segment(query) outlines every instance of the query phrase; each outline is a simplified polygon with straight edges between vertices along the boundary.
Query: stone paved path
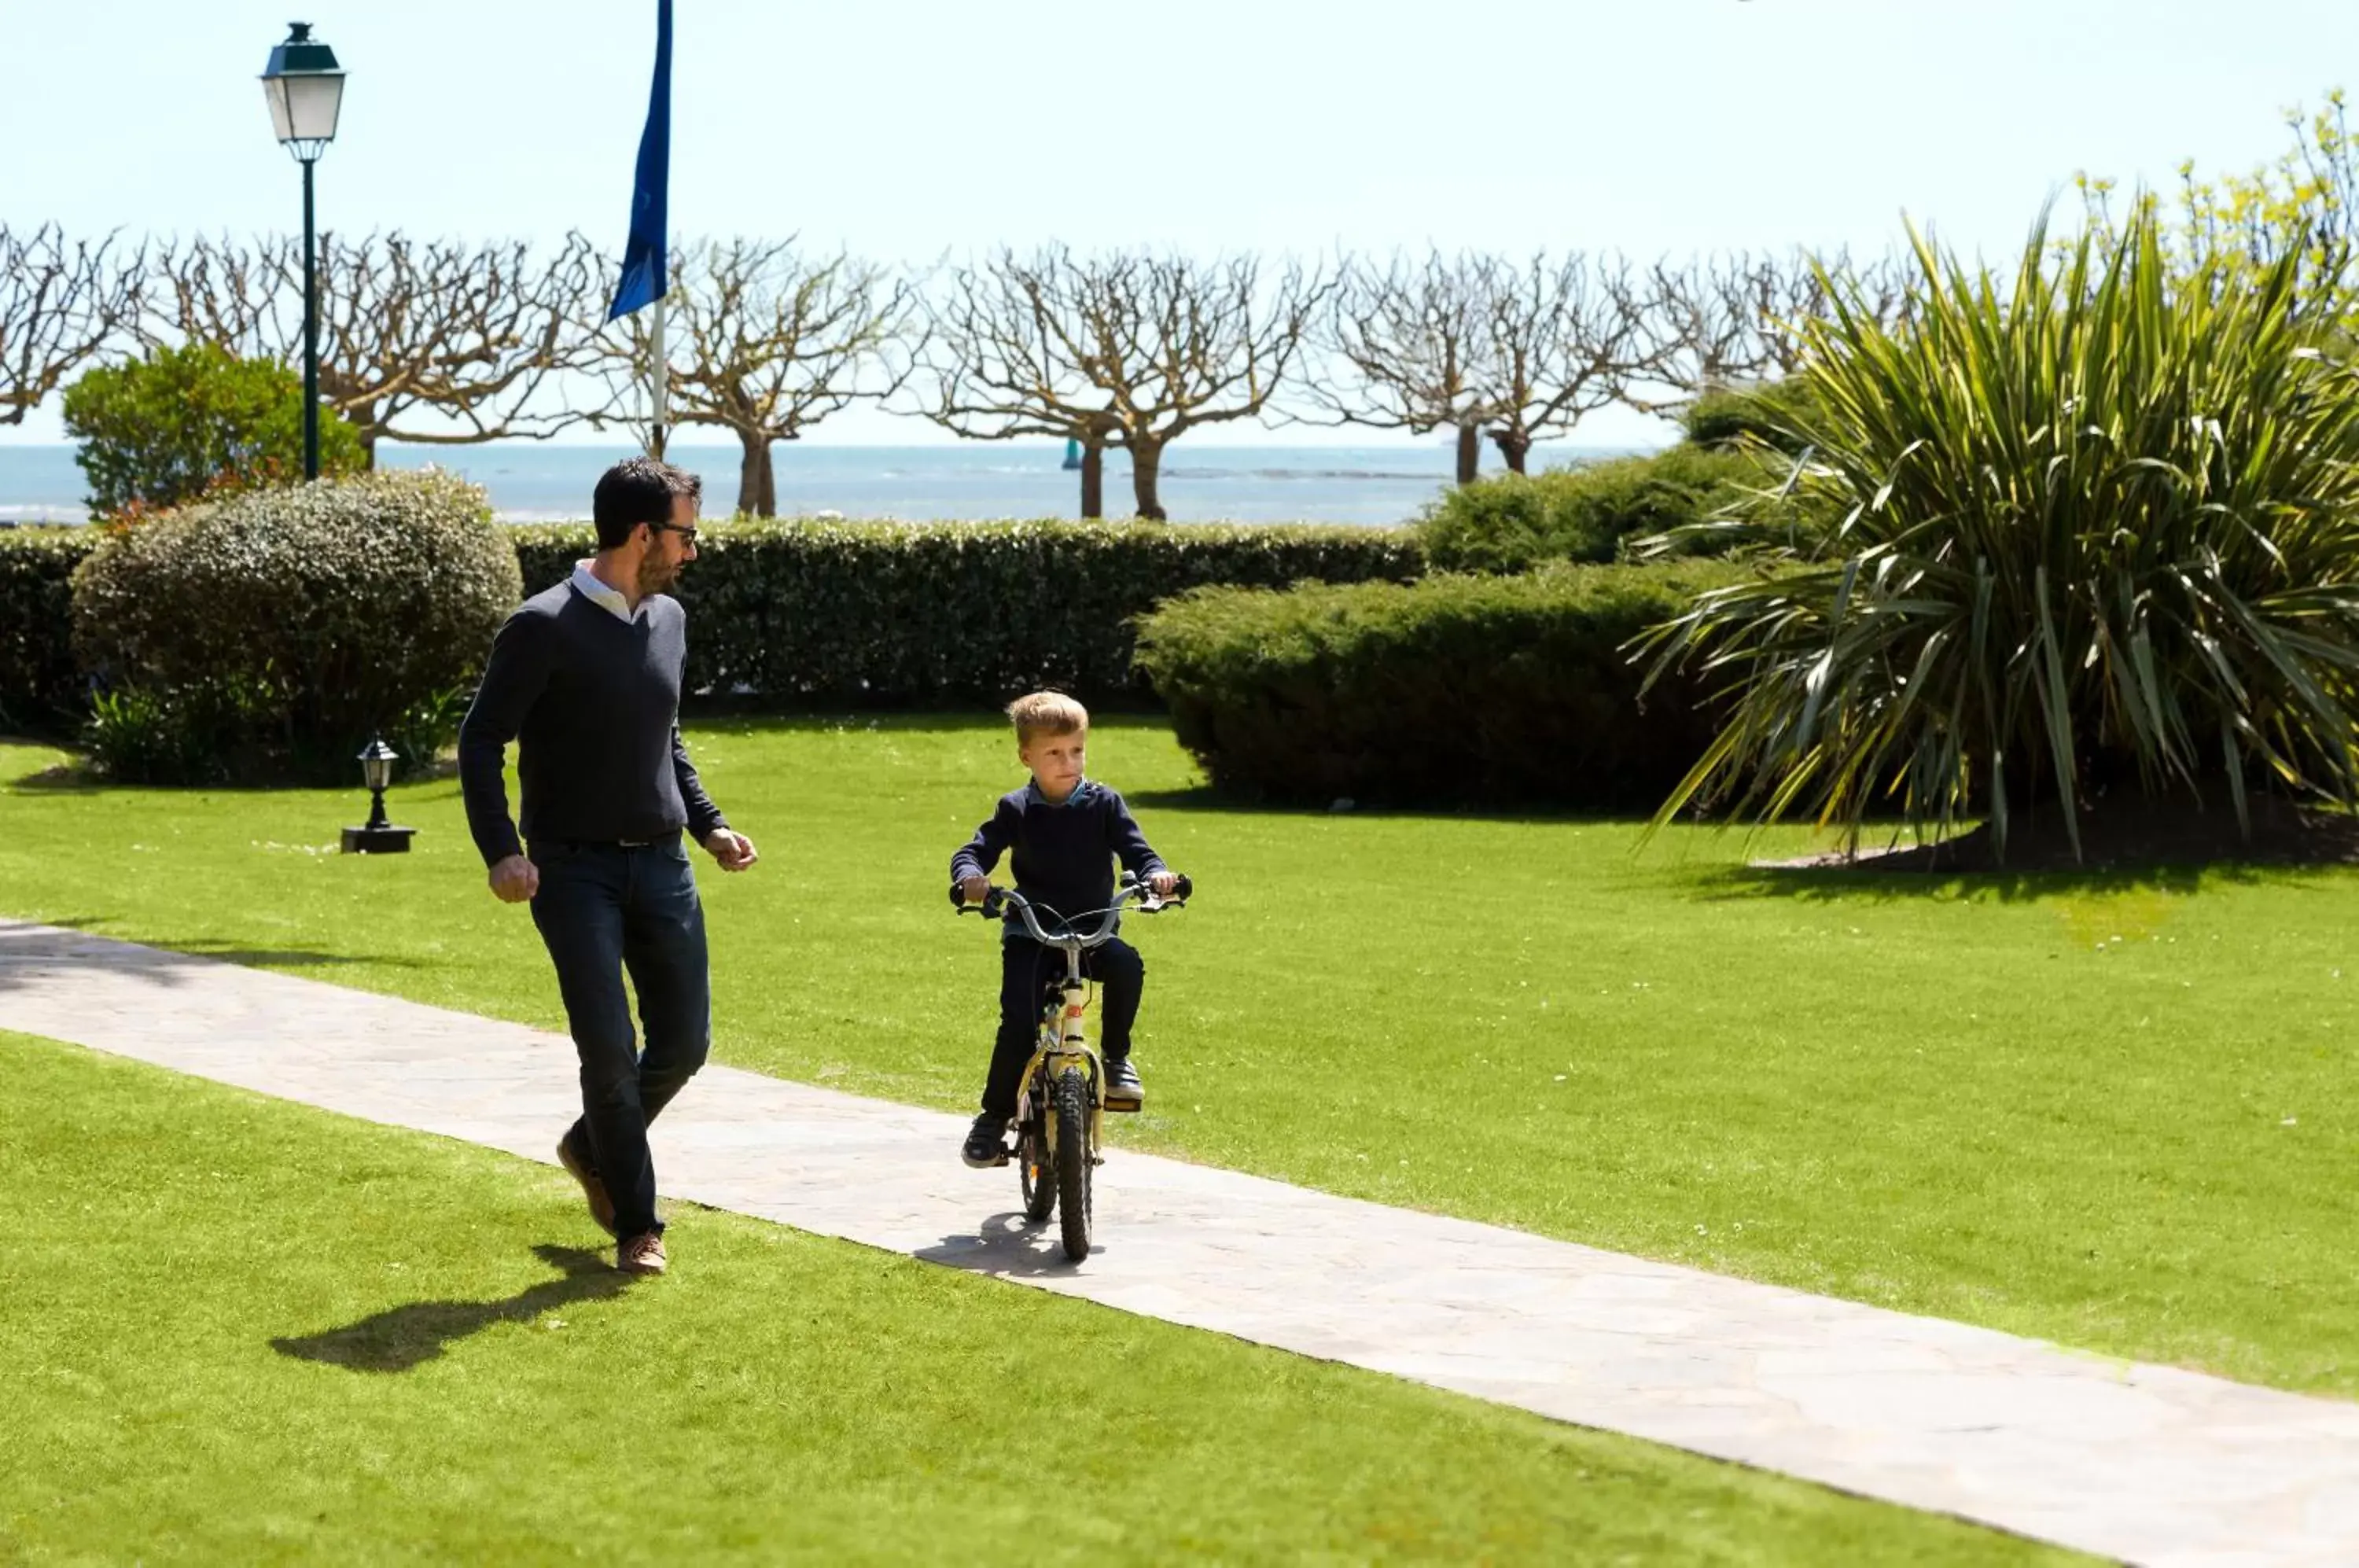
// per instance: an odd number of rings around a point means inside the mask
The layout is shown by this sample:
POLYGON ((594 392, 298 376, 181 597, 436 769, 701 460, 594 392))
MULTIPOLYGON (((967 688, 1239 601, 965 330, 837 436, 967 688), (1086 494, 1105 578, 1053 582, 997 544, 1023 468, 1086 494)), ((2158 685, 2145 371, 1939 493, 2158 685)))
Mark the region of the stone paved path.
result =
MULTIPOLYGON (((954 1158, 963 1119, 715 1067, 701 1075, 659 1125, 656 1149, 668 1194, 1603 1428, 2131 1561, 2169 1564, 2359 1563, 2359 1404, 2256 1388, 2188 1372, 2077 1355, 1994 1332, 1763 1286, 1480 1225, 1332 1197, 1256 1178, 1115 1150, 1099 1173, 1099 1250, 1080 1268, 1064 1263, 1050 1234, 1019 1226, 1013 1174, 969 1172, 954 1158)), ((423 1129, 550 1163, 554 1138, 579 1105, 569 1042, 517 1025, 0 919, 0 1029, 51 1037, 389 1125, 423 1129)))

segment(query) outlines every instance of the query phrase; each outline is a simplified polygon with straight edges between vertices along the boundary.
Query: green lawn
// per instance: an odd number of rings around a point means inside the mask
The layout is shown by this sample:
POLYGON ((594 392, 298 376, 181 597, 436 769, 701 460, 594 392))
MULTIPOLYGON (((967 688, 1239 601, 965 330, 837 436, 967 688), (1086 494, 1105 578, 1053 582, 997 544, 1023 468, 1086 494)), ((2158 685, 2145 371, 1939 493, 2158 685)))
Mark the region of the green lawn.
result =
MULTIPOLYGON (((2359 1254, 2354 1053, 2359 877, 2343 872, 1909 881, 1745 873, 1742 838, 1676 831, 1638 855, 1631 823, 1237 811, 1210 801, 1159 725, 1121 722, 1094 736, 1093 771, 1129 792, 1152 838, 1201 885, 1195 907, 1136 931, 1151 970, 1140 1051, 1153 1110, 1120 1130, 1124 1141, 1391 1203, 1430 1207, 1817 1290, 2306 1389, 2359 1393, 2359 1314, 2350 1312, 2350 1260, 2359 1254)), ((767 856, 750 877, 706 876, 717 964, 719 1056, 738 1065, 948 1108, 972 1105, 992 1023, 995 931, 949 915, 947 856, 1018 773, 995 722, 868 720, 700 726, 693 744, 714 794, 767 856)), ((363 796, 71 789, 33 780, 0 791, 0 909, 555 1027, 556 991, 525 912, 489 898, 448 781, 397 791, 396 817, 425 830, 409 859, 365 861, 323 853, 363 796)), ((29 777, 59 758, 22 748, 1 772, 29 777)))
POLYGON ((0 1257, 0 1343, 7 1345, 8 1443, 0 1471, 0 1562, 1057 1562, 2003 1563, 2064 1559, 2013 1539, 1464 1399, 715 1212, 675 1213, 676 1275, 634 1286, 606 1267, 571 1184, 558 1173, 466 1145, 362 1123, 42 1040, 1 1034, 0 1176, 15 1216, 0 1257))

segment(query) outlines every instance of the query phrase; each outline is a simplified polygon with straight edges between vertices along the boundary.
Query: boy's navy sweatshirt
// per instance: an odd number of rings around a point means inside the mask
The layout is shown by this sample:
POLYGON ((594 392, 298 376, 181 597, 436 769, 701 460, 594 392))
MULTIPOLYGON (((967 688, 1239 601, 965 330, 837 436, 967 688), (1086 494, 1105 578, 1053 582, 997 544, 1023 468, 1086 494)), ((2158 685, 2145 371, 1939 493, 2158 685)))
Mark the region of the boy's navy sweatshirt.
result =
MULTIPOLYGON (((1004 853, 1011 852, 1016 891, 1043 909, 1042 924, 1050 924, 1047 909, 1066 920, 1105 909, 1114 900, 1115 860, 1142 880, 1165 867, 1116 790, 1083 779, 1061 804, 1051 804, 1032 782, 1002 797, 994 813, 951 857, 951 874, 953 886, 970 876, 987 876, 1004 853)), ((1021 922, 1010 922, 1009 936, 1022 933, 1021 922)))

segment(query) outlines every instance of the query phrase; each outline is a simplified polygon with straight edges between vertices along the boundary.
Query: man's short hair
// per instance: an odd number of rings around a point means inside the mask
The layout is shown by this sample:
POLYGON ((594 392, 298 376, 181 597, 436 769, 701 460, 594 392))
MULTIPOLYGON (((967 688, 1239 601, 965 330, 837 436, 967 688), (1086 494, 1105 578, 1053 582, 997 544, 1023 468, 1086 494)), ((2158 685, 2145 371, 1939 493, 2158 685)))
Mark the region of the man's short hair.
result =
POLYGON ((1006 713, 1016 728, 1019 746, 1029 745, 1037 736, 1060 735, 1086 732, 1090 718, 1083 705, 1066 694, 1048 690, 1021 696, 1006 707, 1006 713))
POLYGON ((671 521, 675 496, 701 497, 701 477, 656 459, 641 456, 617 462, 602 475, 593 491, 592 517, 600 550, 615 549, 627 541, 633 530, 641 524, 660 524, 671 521))

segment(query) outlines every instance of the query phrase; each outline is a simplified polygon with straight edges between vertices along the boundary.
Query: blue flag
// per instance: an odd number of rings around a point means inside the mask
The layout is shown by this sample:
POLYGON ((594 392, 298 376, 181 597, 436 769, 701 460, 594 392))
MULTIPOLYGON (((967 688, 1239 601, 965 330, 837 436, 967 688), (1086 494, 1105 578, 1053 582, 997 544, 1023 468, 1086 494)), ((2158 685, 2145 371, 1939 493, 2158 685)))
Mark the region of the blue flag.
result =
POLYGON ((668 255, 667 202, 672 29, 672 0, 659 0, 658 45, 647 116, 638 151, 628 236, 617 291, 608 313, 609 321, 640 309, 668 293, 667 262, 668 255))

